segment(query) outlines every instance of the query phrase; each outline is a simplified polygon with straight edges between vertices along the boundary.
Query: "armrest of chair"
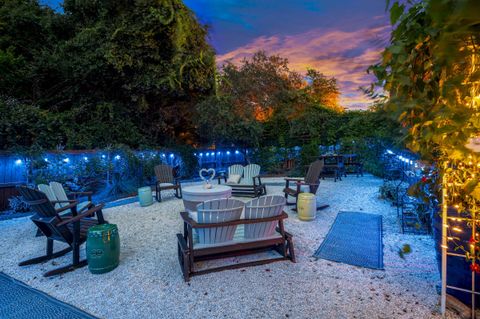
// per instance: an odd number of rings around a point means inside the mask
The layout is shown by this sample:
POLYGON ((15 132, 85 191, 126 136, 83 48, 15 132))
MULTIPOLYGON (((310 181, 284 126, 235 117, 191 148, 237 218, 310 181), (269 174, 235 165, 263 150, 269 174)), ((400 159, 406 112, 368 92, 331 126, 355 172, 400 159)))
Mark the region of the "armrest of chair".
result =
POLYGON ((221 179, 223 179, 226 184, 227 180, 228 173, 224 172, 221 172, 217 174, 215 178, 217 179, 218 184, 221 184, 221 179))
POLYGON ((55 201, 49 201, 53 204, 62 203, 74 203, 78 201, 76 200, 53 200, 55 201))
POLYGON ((88 191, 84 192, 70 192, 69 195, 73 195, 75 199, 76 198, 79 196, 84 195, 82 196, 86 196, 88 197, 88 201, 92 201, 92 197, 93 193, 92 191, 88 191))
POLYGON ((189 216, 188 212, 184 211, 183 211, 179 213, 184 222, 188 224, 189 225, 194 228, 199 225, 199 224, 195 221, 189 216))
POLYGON ((297 182, 297 183, 304 180, 304 178, 299 177, 295 178, 297 177, 287 177, 285 178, 286 184, 286 188, 289 188, 290 182, 297 182))
POLYGON ((261 175, 256 175, 258 176, 254 176, 253 179, 253 184, 256 186, 257 185, 255 181, 257 178, 258 182, 258 185, 262 185, 261 179, 261 175))
MULTIPOLYGON (((66 206, 62 207, 58 209, 56 209, 56 212, 59 213, 69 209, 74 209, 75 211, 78 203, 77 201, 73 201, 72 203, 66 206)), ((62 202, 67 202, 65 201, 59 201, 62 202)), ((67 201, 70 202, 72 201, 67 201)))
POLYGON ((285 180, 288 181, 302 181, 305 179, 302 177, 286 177, 285 180))
POLYGON ((88 210, 87 211, 72 218, 67 219, 56 225, 58 226, 62 226, 71 223, 79 221, 83 218, 88 217, 92 215, 101 210, 104 206, 104 204, 100 204, 88 210))

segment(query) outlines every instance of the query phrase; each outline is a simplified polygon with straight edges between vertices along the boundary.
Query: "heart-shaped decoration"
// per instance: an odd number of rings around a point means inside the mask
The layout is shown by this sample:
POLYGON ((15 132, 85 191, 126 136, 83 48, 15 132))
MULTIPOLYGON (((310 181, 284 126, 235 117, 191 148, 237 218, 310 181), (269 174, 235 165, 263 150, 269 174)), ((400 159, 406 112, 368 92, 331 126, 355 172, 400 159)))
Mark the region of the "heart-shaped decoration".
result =
POLYGON ((200 178, 208 184, 209 184, 212 179, 213 181, 213 177, 214 179, 216 173, 214 169, 212 168, 208 169, 201 169, 199 172, 199 174, 200 178), (206 173, 206 175, 203 174, 206 173))

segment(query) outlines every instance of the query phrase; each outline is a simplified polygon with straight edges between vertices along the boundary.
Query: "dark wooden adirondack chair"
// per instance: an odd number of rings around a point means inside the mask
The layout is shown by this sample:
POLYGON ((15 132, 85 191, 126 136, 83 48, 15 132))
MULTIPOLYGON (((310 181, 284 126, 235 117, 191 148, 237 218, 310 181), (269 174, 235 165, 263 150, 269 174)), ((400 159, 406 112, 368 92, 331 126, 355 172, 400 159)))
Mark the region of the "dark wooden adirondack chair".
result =
MULTIPOLYGON (((310 164, 305 178, 285 178, 286 184, 284 191, 287 206, 288 205, 296 205, 298 196, 302 192, 308 192, 316 195, 319 186, 320 180, 320 176, 324 166, 324 160, 317 160, 310 164), (288 196, 295 197, 295 202, 288 202, 288 196), (291 182, 296 183, 294 188, 289 187, 291 182)), ((322 205, 316 208, 321 209, 328 207, 328 205, 322 205)), ((297 210, 296 206, 293 210, 297 210)))
POLYGON ((36 214, 31 218, 38 228, 47 238, 46 255, 21 262, 19 266, 35 264, 47 261, 62 256, 73 250, 73 260, 71 265, 66 266, 44 273, 45 277, 56 275, 71 271, 87 265, 87 260, 80 261, 80 247, 86 240, 88 228, 95 225, 105 223, 102 212, 103 205, 98 205, 80 214, 77 213, 77 201, 71 200, 68 205, 57 209, 54 206, 55 202, 50 202, 45 194, 37 190, 25 187, 19 187, 19 193, 30 206, 36 214), (58 241, 66 243, 69 247, 54 253, 53 248, 54 241, 58 241), (70 210, 72 215, 59 215, 66 210, 70 210), (91 218, 95 214, 97 218, 91 218))
POLYGON ((155 166, 154 168, 157 181, 156 182, 156 200, 161 203, 161 191, 166 190, 175 189, 175 197, 182 198, 182 191, 180 181, 174 177, 173 167, 165 164, 155 166))

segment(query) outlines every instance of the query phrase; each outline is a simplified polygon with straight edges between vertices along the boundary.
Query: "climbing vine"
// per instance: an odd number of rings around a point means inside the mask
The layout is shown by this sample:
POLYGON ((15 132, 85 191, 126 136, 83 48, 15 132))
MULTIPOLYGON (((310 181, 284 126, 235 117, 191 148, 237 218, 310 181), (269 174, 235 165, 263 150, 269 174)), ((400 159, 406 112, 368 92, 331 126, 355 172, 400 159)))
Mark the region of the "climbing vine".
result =
POLYGON ((463 222, 449 228, 449 240, 457 244, 455 250, 461 250, 471 262, 472 270, 480 272, 478 248, 477 225, 480 220, 480 196, 479 171, 480 131, 480 14, 480 2, 476 0, 426 0, 415 4, 396 1, 391 5, 390 11, 393 28, 390 45, 384 50, 381 63, 370 68, 378 80, 372 87, 371 93, 378 87, 383 87, 385 107, 401 124, 406 142, 410 149, 420 154, 424 160, 430 161, 439 169, 441 186, 445 192, 443 198, 444 209, 454 210, 452 222, 463 222), (455 234, 471 231, 472 235, 466 246, 455 234))

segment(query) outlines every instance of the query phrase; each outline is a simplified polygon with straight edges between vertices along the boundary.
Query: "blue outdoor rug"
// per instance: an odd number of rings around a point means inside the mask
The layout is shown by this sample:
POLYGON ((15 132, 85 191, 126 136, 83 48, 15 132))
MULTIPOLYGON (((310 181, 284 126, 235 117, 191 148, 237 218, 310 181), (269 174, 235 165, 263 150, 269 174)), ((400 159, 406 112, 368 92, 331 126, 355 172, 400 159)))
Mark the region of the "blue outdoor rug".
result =
POLYGON ((381 215, 353 212, 340 212, 337 216, 329 232, 324 240, 313 256, 315 257, 362 267, 377 269, 383 269, 382 217, 381 215))
POLYGON ((17 319, 95 319, 95 317, 72 306, 62 302, 42 292, 31 287, 0 272, 0 318, 17 319))

